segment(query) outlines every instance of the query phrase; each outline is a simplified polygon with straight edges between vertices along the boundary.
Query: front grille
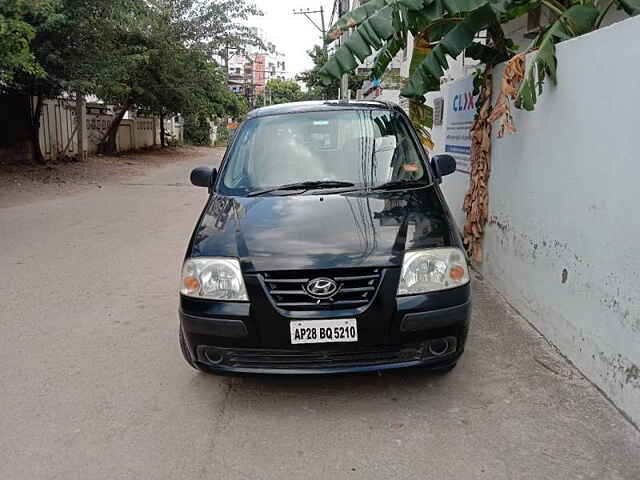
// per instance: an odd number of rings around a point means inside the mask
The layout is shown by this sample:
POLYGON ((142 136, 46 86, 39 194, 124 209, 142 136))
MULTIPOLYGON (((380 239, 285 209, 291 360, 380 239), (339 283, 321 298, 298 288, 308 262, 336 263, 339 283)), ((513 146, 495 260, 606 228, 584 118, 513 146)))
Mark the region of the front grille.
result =
POLYGON ((382 274, 382 268, 351 268, 349 269, 313 270, 265 272, 261 274, 268 293, 279 308, 296 311, 305 310, 329 310, 358 308, 366 306, 372 301, 378 288, 382 274), (329 298, 321 299, 315 298, 308 293, 305 288, 309 281, 320 277, 333 279, 338 285, 338 291, 329 298))
POLYGON ((203 361, 219 365, 238 368, 275 369, 315 369, 381 365, 414 361, 422 359, 422 350, 420 346, 413 347, 372 347, 348 351, 276 350, 252 349, 229 349, 201 347, 200 354, 203 361), (215 363, 208 359, 212 353, 215 357, 215 363))

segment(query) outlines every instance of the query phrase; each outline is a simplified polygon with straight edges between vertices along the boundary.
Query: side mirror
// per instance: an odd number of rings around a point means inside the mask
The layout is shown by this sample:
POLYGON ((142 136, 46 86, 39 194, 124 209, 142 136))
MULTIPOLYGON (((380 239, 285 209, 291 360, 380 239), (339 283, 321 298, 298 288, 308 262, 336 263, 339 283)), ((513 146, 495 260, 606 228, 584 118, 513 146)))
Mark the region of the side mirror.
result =
POLYGON ((439 179, 456 171, 456 161, 451 155, 445 154, 440 154, 432 157, 431 161, 431 165, 436 175, 439 179))
POLYGON ((190 178, 192 184, 196 186, 210 188, 213 184, 217 176, 217 170, 206 167, 197 167, 191 171, 190 178))

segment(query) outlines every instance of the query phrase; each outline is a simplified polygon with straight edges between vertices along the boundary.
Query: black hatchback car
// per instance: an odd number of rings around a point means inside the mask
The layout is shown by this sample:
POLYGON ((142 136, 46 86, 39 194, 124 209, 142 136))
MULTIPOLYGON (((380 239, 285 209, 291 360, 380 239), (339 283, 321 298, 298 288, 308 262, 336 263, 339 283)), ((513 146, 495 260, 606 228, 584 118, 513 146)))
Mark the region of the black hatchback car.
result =
POLYGON ((379 370, 422 365, 442 372, 452 369, 463 352, 468 331, 471 297, 468 267, 459 234, 439 187, 442 177, 455 170, 455 160, 447 155, 435 156, 430 163, 406 114, 396 105, 379 102, 326 102, 291 103, 251 111, 226 151, 219 172, 202 166, 191 173, 192 183, 209 189, 209 197, 190 241, 183 266, 180 290, 180 342, 185 359, 195 368, 208 371, 244 373, 329 373, 379 370))

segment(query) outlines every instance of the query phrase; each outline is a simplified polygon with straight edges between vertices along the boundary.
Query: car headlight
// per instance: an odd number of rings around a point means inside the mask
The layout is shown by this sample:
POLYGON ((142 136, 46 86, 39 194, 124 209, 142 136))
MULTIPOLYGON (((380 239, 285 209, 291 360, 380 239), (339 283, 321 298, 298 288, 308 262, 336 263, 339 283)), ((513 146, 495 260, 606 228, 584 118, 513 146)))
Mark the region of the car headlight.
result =
POLYGON ((453 288, 469 283, 469 275, 465 254, 459 248, 435 248, 431 249, 409 251, 405 253, 397 295, 412 295, 453 288))
POLYGON ((239 262, 237 259, 231 258, 201 257, 187 258, 182 269, 182 277, 180 289, 181 294, 192 297, 218 300, 241 301, 248 301, 248 298, 239 262))

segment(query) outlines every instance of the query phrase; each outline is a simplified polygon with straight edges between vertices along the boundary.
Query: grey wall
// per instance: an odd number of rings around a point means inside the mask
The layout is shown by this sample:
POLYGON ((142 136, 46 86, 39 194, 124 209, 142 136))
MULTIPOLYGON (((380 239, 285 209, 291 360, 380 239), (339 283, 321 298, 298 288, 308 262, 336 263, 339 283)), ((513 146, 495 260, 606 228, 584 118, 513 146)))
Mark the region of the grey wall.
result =
MULTIPOLYGON (((517 133, 493 140, 492 171, 490 186, 490 219, 484 244, 486 255, 482 271, 508 300, 596 384, 636 423, 640 422, 640 158, 640 40, 640 18, 633 18, 558 45, 558 87, 547 84, 534 113, 514 111, 517 133)), ((442 185, 457 218, 462 219, 461 202, 468 183, 468 175, 456 173, 442 185)), ((501 70, 496 73, 493 86, 497 93, 500 85, 501 70)))

